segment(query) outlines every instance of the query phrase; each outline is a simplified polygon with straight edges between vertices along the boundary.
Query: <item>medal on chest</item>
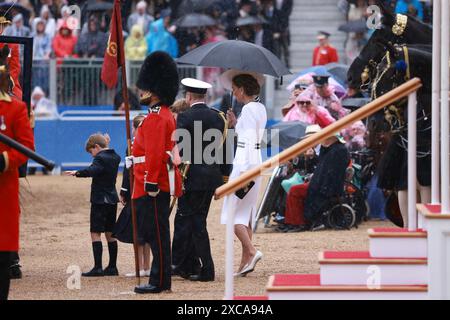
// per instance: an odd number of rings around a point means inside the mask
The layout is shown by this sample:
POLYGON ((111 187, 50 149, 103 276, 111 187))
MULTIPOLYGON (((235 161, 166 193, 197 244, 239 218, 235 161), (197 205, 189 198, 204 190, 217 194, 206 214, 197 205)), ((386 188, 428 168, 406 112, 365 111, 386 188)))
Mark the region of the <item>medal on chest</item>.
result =
POLYGON ((4 116, 0 116, 0 131, 5 131, 7 129, 4 116))

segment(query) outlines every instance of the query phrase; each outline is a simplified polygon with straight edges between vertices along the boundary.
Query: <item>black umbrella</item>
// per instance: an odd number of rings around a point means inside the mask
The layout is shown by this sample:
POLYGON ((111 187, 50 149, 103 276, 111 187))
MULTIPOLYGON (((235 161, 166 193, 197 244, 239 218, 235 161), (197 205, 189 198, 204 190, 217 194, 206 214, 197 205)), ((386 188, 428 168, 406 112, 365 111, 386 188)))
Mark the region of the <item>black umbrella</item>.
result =
POLYGON ((19 4, 15 3, 16 4, 9 2, 0 3, 0 10, 2 17, 8 10, 7 18, 11 18, 9 19, 12 20, 12 17, 19 13, 22 14, 24 23, 27 27, 29 25, 30 11, 30 10, 23 6, 19 4))
POLYGON ((216 20, 205 14, 192 13, 184 16, 177 20, 175 24, 179 27, 183 28, 202 27, 209 26, 213 26, 218 24, 216 20))
POLYGON ((343 100, 342 101, 342 105, 343 107, 351 110, 354 111, 369 103, 371 99, 369 98, 347 98, 343 100))
POLYGON ((177 11, 179 15, 180 16, 184 15, 188 13, 199 12, 206 10, 214 4, 220 2, 220 0, 183 0, 181 4, 179 6, 177 11))
POLYGON ((183 64, 190 64, 199 66, 218 67, 228 69, 236 69, 244 71, 254 72, 279 77, 292 73, 289 70, 273 53, 266 49, 257 45, 248 42, 236 40, 226 40, 224 41, 216 42, 203 45, 189 52, 176 61, 183 64))
POLYGON ((113 5, 112 3, 104 2, 97 2, 93 3, 89 3, 86 8, 86 11, 106 11, 111 10, 113 9, 113 5))
POLYGON ((330 63, 323 66, 325 67, 325 68, 328 73, 338 82, 344 86, 346 85, 347 81, 347 73, 349 68, 350 67, 344 64, 334 63, 330 63))
POLYGON ((368 28, 367 29, 367 25, 366 20, 363 19, 361 20, 350 21, 338 27, 339 32, 340 31, 350 33, 348 32, 353 32, 357 33, 366 32, 368 28))
POLYGON ((272 126, 267 132, 263 139, 263 143, 268 146, 274 147, 279 146, 282 150, 286 149, 295 144, 305 135, 306 128, 308 124, 298 121, 293 121, 289 122, 280 122, 272 126))
POLYGON ((237 27, 245 26, 250 25, 255 25, 268 23, 266 21, 259 17, 255 16, 248 16, 246 17, 241 17, 237 19, 236 24, 237 27))

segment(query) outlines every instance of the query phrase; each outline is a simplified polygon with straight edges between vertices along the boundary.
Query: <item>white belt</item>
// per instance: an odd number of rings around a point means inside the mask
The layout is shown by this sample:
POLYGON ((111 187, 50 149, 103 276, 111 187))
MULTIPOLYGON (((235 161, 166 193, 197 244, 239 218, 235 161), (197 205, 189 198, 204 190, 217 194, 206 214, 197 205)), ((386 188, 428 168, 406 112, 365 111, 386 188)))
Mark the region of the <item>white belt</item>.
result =
POLYGON ((133 164, 137 164, 144 163, 146 158, 144 157, 146 156, 143 156, 139 157, 133 157, 133 164))

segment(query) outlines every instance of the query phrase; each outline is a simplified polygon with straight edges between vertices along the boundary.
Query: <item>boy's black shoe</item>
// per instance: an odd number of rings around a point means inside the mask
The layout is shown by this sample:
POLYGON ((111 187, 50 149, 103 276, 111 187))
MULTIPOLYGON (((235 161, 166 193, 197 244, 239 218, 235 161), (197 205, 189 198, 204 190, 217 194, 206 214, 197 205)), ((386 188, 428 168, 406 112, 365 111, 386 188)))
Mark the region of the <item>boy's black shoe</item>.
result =
POLYGON ((96 268, 94 267, 91 271, 83 273, 82 274, 83 277, 103 277, 104 275, 104 270, 103 272, 102 268, 96 268))
POLYGON ((109 266, 103 270, 104 276, 118 276, 119 274, 117 267, 111 267, 109 266))
POLYGON ((10 279, 21 279, 22 277, 22 273, 21 268, 20 270, 21 265, 17 263, 11 265, 9 270, 10 274, 10 279))
POLYGON ((148 284, 146 284, 144 285, 136 286, 134 290, 135 293, 140 294, 161 293, 163 291, 170 291, 170 289, 163 289, 163 288, 148 284))

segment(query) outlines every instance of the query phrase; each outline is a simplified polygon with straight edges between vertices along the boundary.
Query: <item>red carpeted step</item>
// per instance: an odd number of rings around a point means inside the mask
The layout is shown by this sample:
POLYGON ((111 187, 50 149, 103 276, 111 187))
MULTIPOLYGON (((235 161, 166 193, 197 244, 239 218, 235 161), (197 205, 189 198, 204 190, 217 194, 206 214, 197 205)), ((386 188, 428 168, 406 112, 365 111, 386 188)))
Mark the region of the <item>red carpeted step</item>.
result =
POLYGON ((274 286, 320 286, 320 274, 278 274, 274 276, 274 280, 272 284, 274 286))
POLYGON ((295 291, 309 290, 326 291, 369 291, 373 290, 386 291, 427 291, 427 285, 383 285, 378 288, 370 288, 366 285, 321 285, 320 274, 277 274, 270 277, 267 287, 267 291, 280 291, 278 290, 286 291, 290 290, 295 291))
POLYGON ((371 257, 369 251, 326 251, 319 254, 319 263, 350 263, 348 264, 357 263, 387 263, 385 264, 393 263, 422 264, 427 264, 427 258, 403 258, 393 257, 385 258, 371 257))
POLYGON ((404 228, 373 228, 368 230, 372 230, 377 233, 402 233, 421 232, 425 232, 426 234, 426 231, 422 229, 418 229, 414 231, 409 231, 408 229, 404 228))
POLYGON ((440 204, 436 205, 432 204, 417 204, 416 207, 419 212, 424 216, 427 218, 432 219, 450 219, 450 214, 442 214, 442 209, 440 204))
POLYGON ((441 214, 441 205, 439 204, 435 205, 431 204, 425 204, 425 206, 429 212, 429 213, 434 214, 441 214))
POLYGON ((408 229, 402 228, 374 228, 368 230, 370 256, 378 258, 426 258, 428 255, 428 233, 422 229, 418 229, 414 231, 408 231, 408 229))

